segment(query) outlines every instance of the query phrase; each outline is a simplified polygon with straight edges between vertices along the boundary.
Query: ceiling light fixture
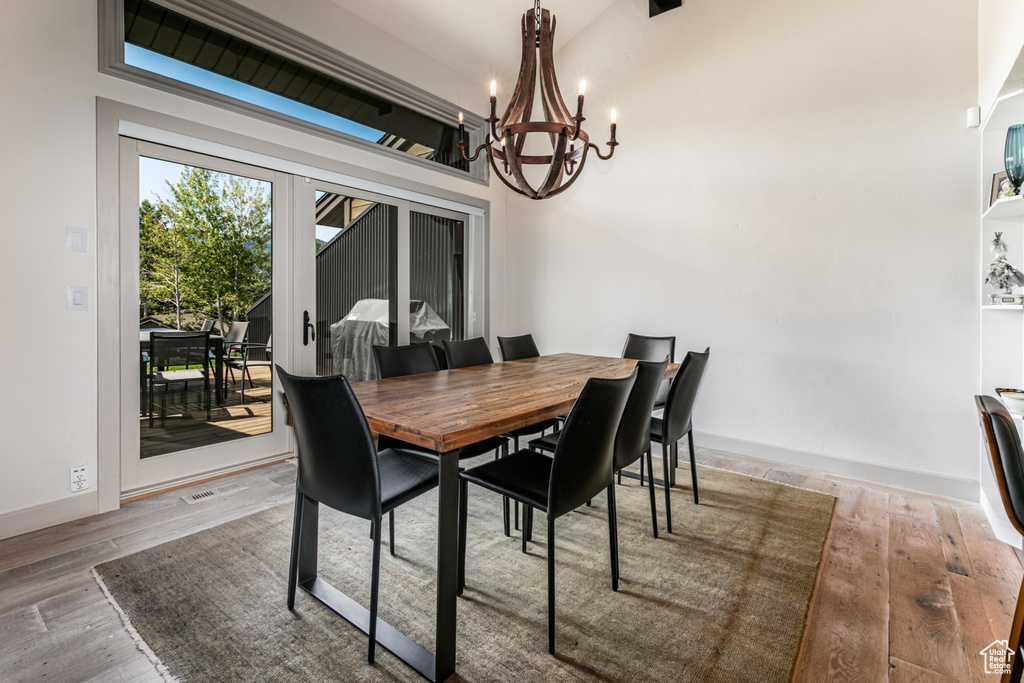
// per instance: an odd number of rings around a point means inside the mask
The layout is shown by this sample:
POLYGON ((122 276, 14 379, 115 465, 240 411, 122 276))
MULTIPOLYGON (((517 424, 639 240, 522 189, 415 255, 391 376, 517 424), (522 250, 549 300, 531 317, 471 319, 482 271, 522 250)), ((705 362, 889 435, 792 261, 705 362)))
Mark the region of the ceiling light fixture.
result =
POLYGON ((541 10, 540 0, 536 0, 534 9, 524 14, 522 20, 523 51, 519 76, 507 109, 500 119, 496 116, 497 82, 490 81, 490 117, 486 119, 489 129, 482 144, 468 157, 463 113, 459 114, 459 147, 464 159, 473 162, 484 149, 496 174, 508 187, 518 193, 537 200, 554 196, 568 188, 580 175, 590 149, 602 160, 611 159, 616 145, 616 111, 611 111, 609 151, 605 156, 582 128, 586 81, 581 79, 575 115, 570 112, 560 94, 553 64, 553 42, 555 19, 548 10, 541 10), (551 155, 539 155, 523 153, 529 133, 546 134, 551 144, 551 155), (547 167, 547 173, 536 188, 531 184, 523 170, 529 166, 547 167), (544 118, 541 122, 530 120, 540 71, 540 89, 544 118))

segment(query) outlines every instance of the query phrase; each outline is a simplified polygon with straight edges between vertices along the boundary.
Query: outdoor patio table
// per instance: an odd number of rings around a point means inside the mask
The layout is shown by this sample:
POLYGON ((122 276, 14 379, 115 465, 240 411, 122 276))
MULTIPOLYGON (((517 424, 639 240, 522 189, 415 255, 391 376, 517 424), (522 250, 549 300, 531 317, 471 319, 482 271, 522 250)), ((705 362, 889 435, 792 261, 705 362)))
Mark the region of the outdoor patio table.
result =
MULTIPOLYGON (((568 354, 547 356, 352 384, 352 388, 366 416, 370 429, 439 452, 437 599, 434 654, 378 618, 377 641, 431 681, 443 681, 455 672, 458 481, 458 448, 563 414, 570 409, 589 377, 620 378, 631 374, 636 360, 568 354)), ((366 610, 325 584, 314 582, 308 592, 362 630, 369 622, 366 610)), ((299 557, 299 565, 315 566, 315 558, 299 557)), ((671 378, 679 366, 672 364, 665 375, 671 378)))

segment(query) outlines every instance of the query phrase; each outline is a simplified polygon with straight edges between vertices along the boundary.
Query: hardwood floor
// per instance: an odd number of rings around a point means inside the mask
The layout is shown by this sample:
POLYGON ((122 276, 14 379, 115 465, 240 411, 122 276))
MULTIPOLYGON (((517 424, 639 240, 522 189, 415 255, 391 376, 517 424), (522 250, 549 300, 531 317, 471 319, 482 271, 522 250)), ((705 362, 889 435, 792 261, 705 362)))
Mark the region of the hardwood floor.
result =
MULTIPOLYGON (((977 504, 741 457, 706 449, 698 449, 699 464, 829 493, 838 498, 794 681, 992 681, 996 677, 984 674, 980 650, 994 640, 1007 638, 1023 570, 1016 552, 996 539, 977 504)), ((127 503, 117 511, 0 541, 0 681, 160 681, 162 677, 132 641, 91 575, 91 568, 101 562, 150 547, 292 500, 295 466, 289 461, 127 503), (189 505, 181 497, 234 482, 246 488, 189 505)))

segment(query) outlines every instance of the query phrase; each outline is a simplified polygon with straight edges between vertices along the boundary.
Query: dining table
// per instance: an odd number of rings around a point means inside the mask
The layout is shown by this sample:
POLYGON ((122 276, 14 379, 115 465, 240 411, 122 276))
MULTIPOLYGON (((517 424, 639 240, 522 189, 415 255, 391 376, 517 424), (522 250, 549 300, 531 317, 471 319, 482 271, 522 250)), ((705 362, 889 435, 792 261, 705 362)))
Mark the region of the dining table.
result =
MULTIPOLYGON (((433 652, 378 618, 377 642, 431 681, 444 681, 456 672, 457 553, 459 477, 458 448, 567 413, 590 377, 623 378, 633 372, 637 360, 564 353, 552 355, 351 384, 371 430, 438 452, 439 464, 435 639, 433 652)), ((320 581, 312 595, 366 633, 369 612, 343 594, 320 581)), ((300 566, 312 561, 315 567, 315 557, 299 557, 300 566)), ((672 364, 666 372, 666 378, 672 377, 679 366, 672 364)))

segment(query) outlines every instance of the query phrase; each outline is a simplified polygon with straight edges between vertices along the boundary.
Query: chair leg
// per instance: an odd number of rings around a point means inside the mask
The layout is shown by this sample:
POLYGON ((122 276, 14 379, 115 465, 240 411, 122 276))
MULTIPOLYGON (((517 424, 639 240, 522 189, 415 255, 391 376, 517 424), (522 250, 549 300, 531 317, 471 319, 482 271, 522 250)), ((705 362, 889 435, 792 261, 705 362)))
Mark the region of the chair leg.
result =
POLYGON ((522 507, 523 511, 522 547, 522 552, 527 553, 527 543, 532 540, 533 518, 533 508, 524 503, 522 507))
MULTIPOLYGON (((663 453, 664 481, 666 508, 667 533, 672 533, 670 498, 670 492, 671 488, 670 479, 670 450, 671 446, 663 443, 662 448, 663 453)), ((653 488, 653 477, 651 484, 653 488)))
POLYGON ((645 475, 644 460, 645 459, 641 458, 640 463, 640 485, 642 488, 645 484, 645 475))
POLYGON ((614 592, 618 590, 619 571, 618 556, 617 531, 617 513, 615 495, 615 484, 613 483, 607 488, 610 555, 612 579, 612 588, 614 592))
POLYGON ((394 509, 389 512, 389 551, 391 556, 394 556, 395 534, 394 519, 395 521, 394 509))
MULTIPOLYGON (((514 510, 514 526, 516 530, 520 530, 520 523, 519 504, 518 500, 513 502, 514 510)), ((519 452, 519 440, 518 436, 513 436, 514 444, 514 452, 519 452)), ((524 511, 524 517, 525 515, 525 509, 524 511)))
POLYGON ((459 492, 458 531, 458 554, 457 577, 457 595, 461 596, 464 593, 465 581, 466 544, 468 508, 468 482, 460 479, 459 492))
POLYGON ((1012 665, 1010 671, 1003 674, 1000 683, 1020 683, 1024 669, 1024 656, 1021 652, 1021 644, 1022 626, 1024 626, 1024 582, 1022 582, 1014 612, 1010 635, 1007 644, 1007 649, 1014 653, 1011 659, 1012 665))
POLYGON ((371 665, 374 661, 376 638, 377 616, 379 580, 380 552, 382 518, 378 516, 375 520, 374 529, 372 571, 370 604, 369 613, 369 627, 368 632, 369 640, 367 662, 371 665))
POLYGON ((294 608, 295 597, 296 589, 301 527, 302 519, 303 495, 297 491, 294 510, 291 549, 289 564, 289 573, 287 599, 287 606, 290 611, 294 608))
MULTIPOLYGON (((510 537, 510 501, 507 496, 503 496, 503 530, 506 537, 510 537)), ((508 443, 506 439, 501 448, 501 457, 508 456, 508 443)), ((496 448, 495 455, 495 460, 499 459, 499 450, 496 448)))
POLYGON ((548 536, 547 540, 548 550, 548 646, 549 654, 554 654, 555 650, 555 547, 555 519, 549 515, 548 518, 548 536))
MULTIPOLYGON (((653 534, 654 538, 658 538, 658 529, 654 485, 652 485, 647 488, 649 488, 651 511, 652 518, 653 534)), ((648 450, 646 454, 646 458, 648 465, 648 470, 653 472, 653 464, 651 450, 648 450)), ((641 467, 644 460, 643 456, 641 459, 641 467)))
POLYGON ((695 451, 692 427, 688 434, 688 440, 693 491, 694 503, 698 505, 698 490, 697 475, 695 457, 695 451))

